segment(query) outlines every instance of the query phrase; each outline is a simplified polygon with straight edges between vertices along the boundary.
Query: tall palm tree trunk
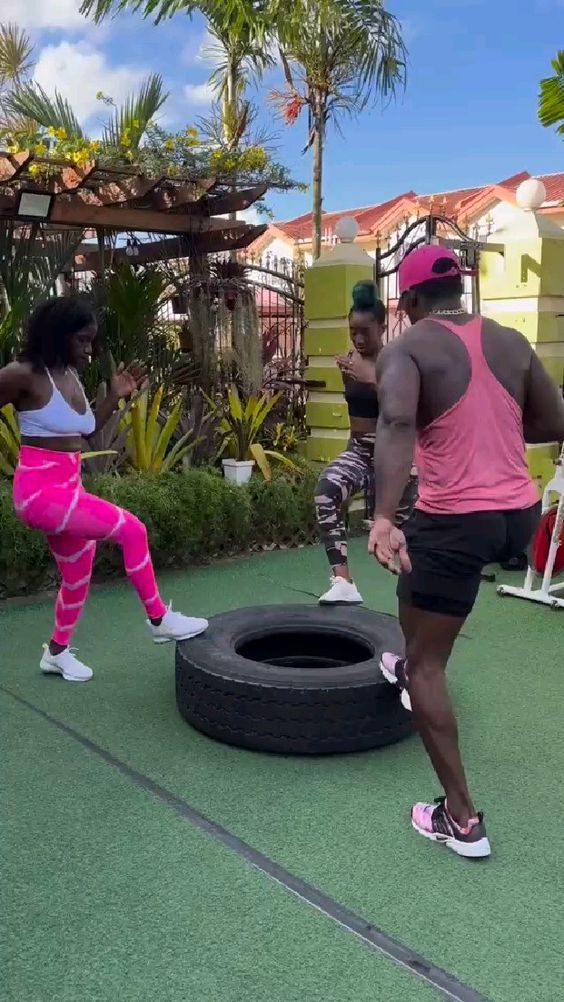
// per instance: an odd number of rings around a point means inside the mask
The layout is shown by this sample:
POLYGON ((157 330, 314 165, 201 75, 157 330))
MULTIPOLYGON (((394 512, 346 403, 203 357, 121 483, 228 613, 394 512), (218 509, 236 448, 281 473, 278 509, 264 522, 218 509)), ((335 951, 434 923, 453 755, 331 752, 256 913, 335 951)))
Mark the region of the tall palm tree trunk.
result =
POLYGON ((322 221, 322 193, 324 138, 324 125, 322 116, 316 111, 314 122, 312 194, 313 209, 312 213, 313 231, 313 259, 315 260, 321 256, 322 221))

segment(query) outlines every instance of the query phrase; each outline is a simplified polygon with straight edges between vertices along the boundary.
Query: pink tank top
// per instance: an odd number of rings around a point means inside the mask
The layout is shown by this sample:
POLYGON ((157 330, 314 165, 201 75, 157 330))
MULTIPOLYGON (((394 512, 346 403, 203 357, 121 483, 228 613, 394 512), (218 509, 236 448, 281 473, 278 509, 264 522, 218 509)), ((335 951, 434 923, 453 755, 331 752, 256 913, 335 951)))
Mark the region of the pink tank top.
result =
POLYGON ((419 497, 416 507, 430 514, 450 514, 494 510, 514 510, 530 507, 538 501, 538 491, 528 472, 526 461, 521 408, 497 379, 489 367, 482 349, 482 317, 476 316, 466 324, 460 325, 433 317, 433 321, 444 326, 462 341, 470 357, 471 373, 469 385, 463 396, 449 409, 417 434, 416 461, 419 479, 419 497))

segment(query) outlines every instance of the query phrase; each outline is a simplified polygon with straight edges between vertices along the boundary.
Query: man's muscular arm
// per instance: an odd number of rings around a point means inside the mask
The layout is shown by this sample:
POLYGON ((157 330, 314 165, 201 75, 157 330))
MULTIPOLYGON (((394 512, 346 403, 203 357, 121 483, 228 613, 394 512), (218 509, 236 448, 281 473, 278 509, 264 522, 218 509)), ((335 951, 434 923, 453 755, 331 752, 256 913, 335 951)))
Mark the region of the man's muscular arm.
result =
POLYGON ((377 363, 377 384, 379 404, 379 413, 374 452, 375 483, 376 495, 375 518, 384 518, 393 522, 405 487, 411 471, 416 433, 416 426, 420 388, 420 373, 402 338, 386 346, 380 353, 377 363))
POLYGON ((524 440, 529 443, 539 443, 555 441, 564 442, 564 403, 561 392, 544 368, 542 363, 534 351, 532 351, 527 383, 525 402, 523 412, 524 440))

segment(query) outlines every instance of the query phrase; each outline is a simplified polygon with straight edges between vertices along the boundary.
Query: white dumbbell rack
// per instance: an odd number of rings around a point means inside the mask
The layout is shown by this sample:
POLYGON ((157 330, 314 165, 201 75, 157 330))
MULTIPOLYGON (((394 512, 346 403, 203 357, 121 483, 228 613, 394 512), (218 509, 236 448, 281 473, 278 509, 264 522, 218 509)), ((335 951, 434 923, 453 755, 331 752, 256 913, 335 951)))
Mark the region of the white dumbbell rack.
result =
POLYGON ((555 475, 547 485, 543 494, 542 505, 543 514, 555 503, 551 499, 553 495, 558 495, 558 506, 546 565, 540 586, 535 588, 537 575, 534 569, 529 565, 523 587, 500 585, 497 590, 499 595, 513 596, 547 605, 553 609, 564 608, 564 597, 557 597, 558 592, 564 592, 564 582, 556 584, 551 584, 553 570, 564 522, 564 444, 556 466, 555 475))

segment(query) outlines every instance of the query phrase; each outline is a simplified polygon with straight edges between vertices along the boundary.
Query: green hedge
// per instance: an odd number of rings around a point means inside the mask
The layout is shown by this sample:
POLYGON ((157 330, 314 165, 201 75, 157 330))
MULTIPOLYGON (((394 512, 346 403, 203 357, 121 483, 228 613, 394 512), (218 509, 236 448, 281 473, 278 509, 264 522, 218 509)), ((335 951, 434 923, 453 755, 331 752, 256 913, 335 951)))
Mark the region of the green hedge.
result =
MULTIPOLYGON (((104 476, 85 481, 87 489, 133 512, 147 525, 155 565, 160 568, 207 561, 215 557, 243 552, 255 548, 298 545, 311 542, 316 537, 313 497, 316 474, 308 468, 296 482, 278 474, 269 484, 256 476, 248 486, 238 487, 227 483, 219 472, 199 470, 163 475, 135 474, 122 477, 104 476)), ((33 593, 52 586, 56 578, 53 561, 42 536, 27 529, 15 516, 11 498, 11 484, 0 481, 0 597, 33 593)), ((109 544, 98 547, 95 575, 98 579, 123 573, 119 548, 109 544)))

